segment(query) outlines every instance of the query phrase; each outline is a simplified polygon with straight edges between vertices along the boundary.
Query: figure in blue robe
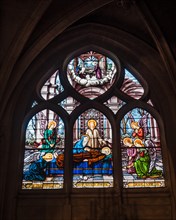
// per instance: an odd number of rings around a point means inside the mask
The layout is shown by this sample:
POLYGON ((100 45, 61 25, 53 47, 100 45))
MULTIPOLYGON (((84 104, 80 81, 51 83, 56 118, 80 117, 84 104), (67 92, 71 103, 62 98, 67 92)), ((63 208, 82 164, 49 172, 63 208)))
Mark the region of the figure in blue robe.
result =
POLYGON ((30 181, 36 180, 40 181, 44 181, 46 177, 46 173, 45 171, 47 167, 47 162, 41 157, 39 160, 32 162, 30 166, 29 165, 29 170, 24 173, 24 179, 30 181))
POLYGON ((73 147, 73 154, 76 154, 86 152, 84 149, 87 143, 88 143, 89 137, 87 135, 83 135, 79 141, 77 141, 73 147))

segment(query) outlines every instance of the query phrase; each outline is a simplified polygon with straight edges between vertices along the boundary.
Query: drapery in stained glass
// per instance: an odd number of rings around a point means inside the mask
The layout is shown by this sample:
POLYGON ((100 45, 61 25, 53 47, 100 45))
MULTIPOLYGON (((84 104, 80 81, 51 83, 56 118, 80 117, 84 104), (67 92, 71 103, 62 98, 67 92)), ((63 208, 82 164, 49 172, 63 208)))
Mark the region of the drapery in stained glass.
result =
POLYGON ((32 118, 29 122, 26 131, 25 145, 24 160, 23 174, 22 189, 56 189, 63 188, 63 179, 64 171, 63 166, 64 158, 61 165, 57 159, 59 156, 64 154, 64 143, 65 133, 64 124, 61 118, 57 114, 50 110, 46 109, 39 112, 34 116, 32 118))
POLYGON ((113 176, 112 153, 112 130, 111 125, 108 119, 100 112, 94 109, 90 109, 79 116, 74 125, 73 136, 73 188, 104 188, 113 187, 113 176))
POLYGON ((117 70, 115 63, 109 58, 99 53, 93 52, 95 51, 91 51, 86 53, 80 55, 80 56, 73 59, 69 62, 67 69, 67 75, 69 82, 79 93, 88 98, 93 99, 106 92, 112 85, 115 79, 117 70))
POLYGON ((46 100, 48 100, 54 97, 59 94, 64 90, 61 84, 59 76, 59 71, 57 70, 45 83, 41 89, 41 91, 40 92, 42 97, 46 100))
POLYGON ((123 184, 124 188, 147 187, 164 187, 165 183, 163 175, 163 165, 161 149, 160 140, 160 135, 158 126, 156 120, 146 111, 142 109, 138 108, 134 108, 134 109, 127 113, 121 121, 120 130, 121 128, 121 148, 122 164, 123 180, 123 184))
POLYGON ((122 91, 128 95, 129 96, 130 96, 135 99, 140 99, 144 93, 144 89, 138 80, 126 69, 125 70, 125 74, 124 81, 121 87, 121 91, 122 91))

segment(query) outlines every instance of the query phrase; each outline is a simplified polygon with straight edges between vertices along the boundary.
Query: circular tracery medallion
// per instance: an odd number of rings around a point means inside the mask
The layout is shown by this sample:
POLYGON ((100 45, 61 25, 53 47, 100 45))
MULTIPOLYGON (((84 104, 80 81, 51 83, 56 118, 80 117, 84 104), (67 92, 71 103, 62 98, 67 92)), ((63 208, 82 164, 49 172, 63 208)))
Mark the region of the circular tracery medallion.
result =
POLYGON ((86 53, 82 54, 78 57, 76 57, 69 62, 67 69, 67 76, 70 83, 78 92, 87 97, 91 99, 93 99, 97 97, 107 91, 112 85, 113 84, 117 74, 117 69, 115 63, 109 58, 108 57, 96 52, 91 51, 86 53))

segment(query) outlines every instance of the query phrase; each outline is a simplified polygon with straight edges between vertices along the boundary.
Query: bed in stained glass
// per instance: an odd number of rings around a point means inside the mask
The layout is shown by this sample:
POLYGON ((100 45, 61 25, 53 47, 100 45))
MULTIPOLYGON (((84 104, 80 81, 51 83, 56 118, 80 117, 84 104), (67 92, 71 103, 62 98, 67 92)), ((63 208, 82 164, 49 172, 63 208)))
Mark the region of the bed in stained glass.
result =
POLYGON ((150 187, 165 187, 165 182, 163 174, 163 163, 161 150, 159 129, 156 120, 148 112, 144 110, 139 108, 135 108, 126 114, 121 121, 121 148, 122 164, 123 180, 123 184, 124 188, 150 187))
POLYGON ((64 124, 61 118, 57 114, 50 110, 46 109, 38 113, 34 116, 32 118, 29 122, 26 131, 25 144, 24 161, 23 172, 22 189, 56 189, 63 188, 63 182, 64 174, 63 163, 59 165, 57 159, 59 155, 64 153, 64 143, 65 133, 64 124))
POLYGON ((73 188, 104 188, 113 187, 113 176, 112 153, 112 132, 111 125, 108 119, 100 112, 94 109, 90 109, 79 116, 74 125, 73 136, 73 181, 73 188))
POLYGON ((69 82, 79 93, 88 98, 93 99, 106 92, 112 85, 113 84, 117 74, 117 68, 114 62, 109 58, 99 53, 93 52, 95 51, 91 51, 86 53, 82 54, 78 57, 76 57, 69 62, 67 69, 67 75, 69 82))

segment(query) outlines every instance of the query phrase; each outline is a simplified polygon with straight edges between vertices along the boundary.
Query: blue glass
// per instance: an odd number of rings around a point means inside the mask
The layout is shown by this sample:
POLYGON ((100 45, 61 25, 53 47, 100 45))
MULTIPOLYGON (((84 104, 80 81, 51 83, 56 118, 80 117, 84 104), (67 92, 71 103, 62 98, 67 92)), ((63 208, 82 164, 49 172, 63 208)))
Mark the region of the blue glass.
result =
POLYGON ((112 132, 111 125, 108 119, 100 112, 94 109, 90 109, 79 116, 74 125, 73 135, 74 139, 73 146, 73 188, 102 188, 113 187, 113 176, 112 153, 112 132))
POLYGON ((65 133, 64 124, 61 118, 57 114, 52 111, 46 109, 40 112, 39 112, 34 116, 32 118, 29 122, 26 131, 25 146, 24 159, 23 174, 22 189, 56 189, 63 188, 64 172, 63 164, 64 162, 64 143, 65 133))

